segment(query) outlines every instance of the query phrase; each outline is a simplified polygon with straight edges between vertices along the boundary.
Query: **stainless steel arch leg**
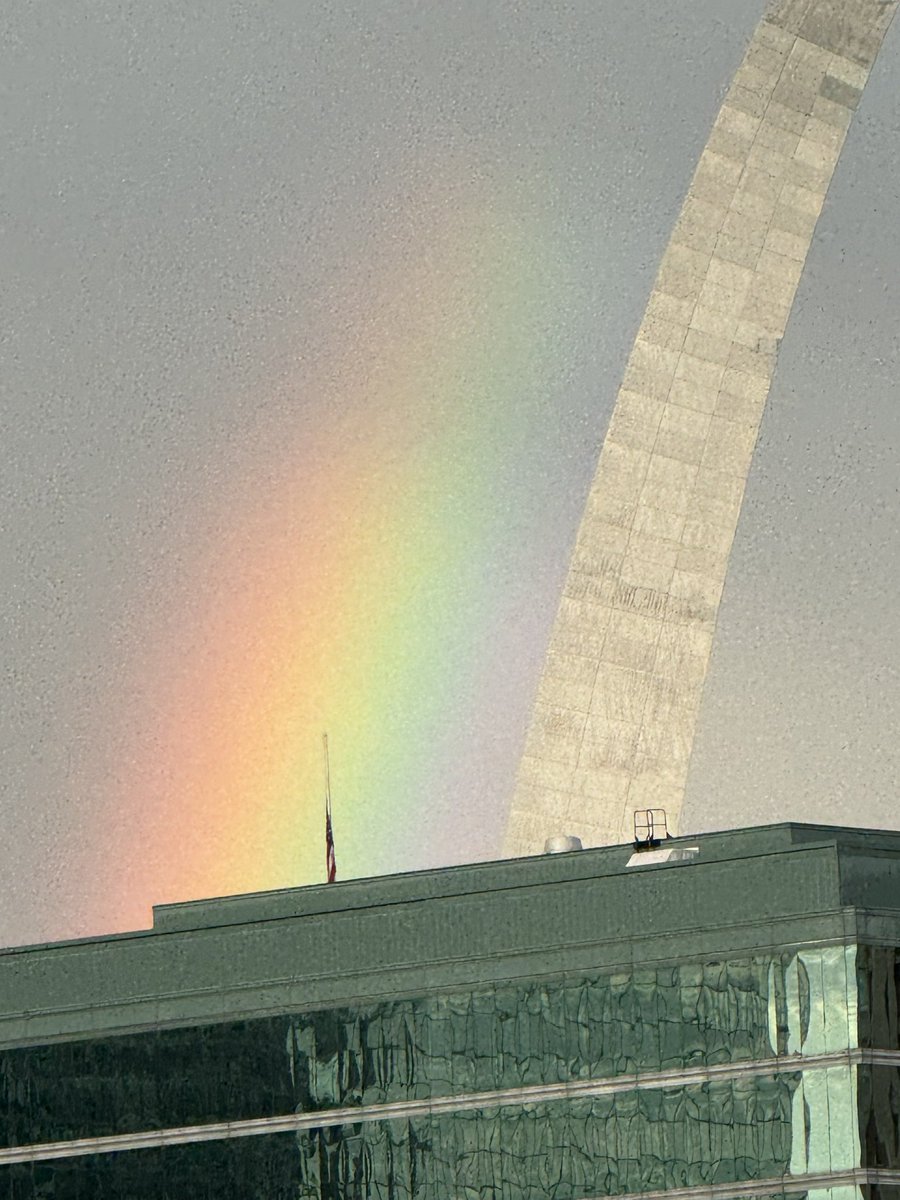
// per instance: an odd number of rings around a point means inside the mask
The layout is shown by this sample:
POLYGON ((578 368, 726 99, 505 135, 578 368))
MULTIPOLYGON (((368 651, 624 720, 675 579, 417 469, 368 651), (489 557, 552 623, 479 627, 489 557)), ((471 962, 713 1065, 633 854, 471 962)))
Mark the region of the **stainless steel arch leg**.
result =
POLYGON ((539 853, 550 833, 572 833, 589 846, 630 840, 633 810, 663 806, 677 831, 695 725, 732 541, 777 353, 814 231, 849 125, 898 0, 776 0, 758 27, 720 110, 661 264, 643 321, 629 358, 584 514, 546 660, 512 803, 505 846, 506 855, 539 853))

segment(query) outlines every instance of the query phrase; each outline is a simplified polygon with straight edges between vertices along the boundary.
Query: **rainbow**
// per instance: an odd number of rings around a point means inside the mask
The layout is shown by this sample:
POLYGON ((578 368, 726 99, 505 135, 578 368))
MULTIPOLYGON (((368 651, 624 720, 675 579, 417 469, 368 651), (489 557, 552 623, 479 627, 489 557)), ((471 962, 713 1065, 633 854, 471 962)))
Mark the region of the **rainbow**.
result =
MULTIPOLYGON (((114 785, 94 840, 103 856, 85 851, 82 868, 92 876, 90 930, 145 926, 151 904, 320 882, 324 871, 322 732, 330 737, 339 878, 382 873, 438 861, 452 830, 429 819, 428 793, 461 740, 489 738, 479 706, 494 671, 506 612, 495 565, 500 550, 527 571, 527 540, 510 549, 507 522, 535 484, 523 468, 548 419, 547 398, 556 375, 565 317, 556 304, 568 268, 543 204, 479 183, 467 195, 432 196, 406 229, 405 245, 390 230, 398 267, 377 281, 365 280, 335 356, 273 383, 297 414, 296 430, 280 428, 278 452, 244 457, 241 512, 210 494, 216 531, 181 568, 176 595, 191 600, 184 613, 174 606, 148 625, 130 678, 122 682, 125 745, 109 772, 114 785), (408 832, 414 824, 430 845, 418 853, 408 832)), ((252 427, 244 432, 251 447, 263 441, 252 427)))

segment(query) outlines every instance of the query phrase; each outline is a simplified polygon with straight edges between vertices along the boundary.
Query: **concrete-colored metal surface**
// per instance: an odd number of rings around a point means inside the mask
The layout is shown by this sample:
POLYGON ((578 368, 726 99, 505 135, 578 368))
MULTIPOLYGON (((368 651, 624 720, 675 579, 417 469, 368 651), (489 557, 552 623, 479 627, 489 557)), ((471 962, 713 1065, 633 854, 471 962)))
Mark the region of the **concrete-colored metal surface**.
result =
POLYGON ((758 27, 717 118, 663 260, 627 366, 585 511, 546 660, 511 808, 505 848, 508 855, 538 853, 548 833, 563 827, 591 846, 628 839, 634 809, 664 807, 677 831, 693 737, 732 540, 777 353, 820 211, 862 90, 896 7, 896 0, 776 0, 758 27))

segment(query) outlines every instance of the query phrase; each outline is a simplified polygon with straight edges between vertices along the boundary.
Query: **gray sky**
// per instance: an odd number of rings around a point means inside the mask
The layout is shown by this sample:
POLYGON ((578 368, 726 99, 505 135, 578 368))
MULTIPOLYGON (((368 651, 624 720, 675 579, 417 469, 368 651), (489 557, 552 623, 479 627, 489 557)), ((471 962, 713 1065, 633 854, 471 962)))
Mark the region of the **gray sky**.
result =
POLYGON ((779 356, 730 563, 689 775, 684 817, 686 830, 792 819, 900 828, 897 781, 900 776, 900 534, 897 529, 900 488, 900 134, 900 25, 895 21, 867 87, 823 211, 779 356))
MULTIPOLYGON (((359 449, 370 438, 389 462, 388 430, 421 426, 423 478, 444 474, 476 500, 422 489, 454 545, 477 524, 468 570, 415 557, 434 624, 418 691, 395 665, 379 667, 393 722, 365 731, 385 743, 398 728, 416 750, 417 710, 439 679, 442 723, 415 754, 428 771, 382 771, 343 843, 345 874, 395 870, 495 856, 538 672, 572 542, 629 347, 676 213, 725 90, 764 4, 742 0, 438 3, 378 0, 334 9, 305 3, 7 4, 0 20, 0 255, 0 633, 3 639, 0 746, 0 942, 13 943, 148 923, 151 901, 191 895, 190 853, 203 828, 192 813, 167 697, 209 691, 221 649, 211 631, 209 594, 255 591, 254 533, 235 541, 229 523, 272 490, 272 525, 283 478, 338 480, 359 459, 358 511, 379 491, 383 462, 359 449), (393 369, 399 334, 426 307, 440 347, 464 342, 471 366, 435 400, 407 394, 373 408, 356 379, 393 369), (457 259, 422 231, 468 227, 472 212, 510 256, 509 322, 533 330, 520 376, 504 366, 518 344, 497 316, 489 268, 483 292, 463 235, 457 259), (412 287, 432 257, 446 298, 432 310, 412 287), (443 433, 472 403, 470 383, 485 402, 455 441, 443 433), (471 434, 498 415, 490 451, 471 434), (410 822, 408 796, 422 793, 428 809, 410 822), (458 665, 467 629, 475 665, 458 665)), ((892 30, 833 186, 786 339, 736 542, 689 785, 687 817, 698 827, 784 817, 889 823, 896 700, 896 431, 898 162, 900 29, 892 30)), ((328 521, 295 561, 298 575, 327 575, 328 521)), ((203 886, 227 892, 251 876, 231 868, 202 875, 203 886)), ((427 354, 402 362, 430 397, 427 354)), ((446 379, 453 355, 435 349, 436 372, 446 379)), ((384 526, 399 544, 406 536, 399 516, 384 526)))

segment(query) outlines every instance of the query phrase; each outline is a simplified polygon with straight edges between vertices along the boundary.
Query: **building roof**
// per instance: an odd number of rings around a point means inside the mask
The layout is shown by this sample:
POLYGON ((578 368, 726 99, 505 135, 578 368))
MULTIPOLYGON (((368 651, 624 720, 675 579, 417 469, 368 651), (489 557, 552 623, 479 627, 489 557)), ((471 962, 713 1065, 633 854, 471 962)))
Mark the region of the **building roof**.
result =
POLYGON ((897 945, 900 932, 900 833, 791 823, 672 839, 666 848, 697 851, 679 862, 655 863, 633 854, 633 846, 616 846, 156 907, 152 930, 0 951, 0 1046, 166 1025, 203 1022, 353 1003, 365 998, 474 987, 489 981, 699 957, 747 954, 776 947, 856 941, 897 945))

